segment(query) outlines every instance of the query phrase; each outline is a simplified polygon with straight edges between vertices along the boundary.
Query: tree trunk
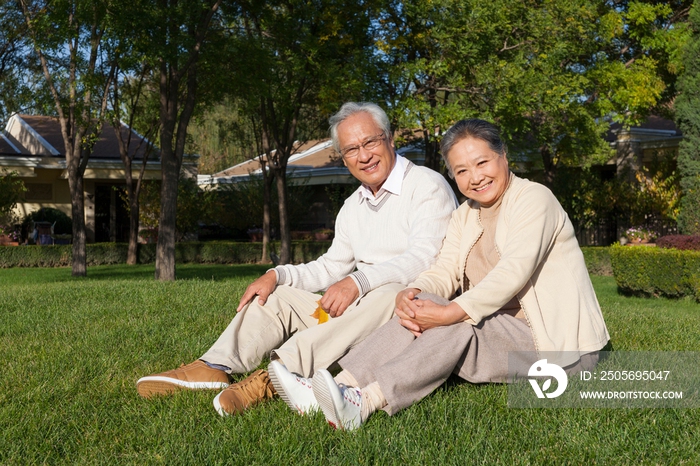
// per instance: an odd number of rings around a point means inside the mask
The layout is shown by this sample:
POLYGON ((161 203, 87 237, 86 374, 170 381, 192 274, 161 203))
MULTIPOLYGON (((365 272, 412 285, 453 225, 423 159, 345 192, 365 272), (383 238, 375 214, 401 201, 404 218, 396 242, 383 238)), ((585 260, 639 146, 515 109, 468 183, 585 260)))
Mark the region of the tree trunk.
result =
MULTIPOLYGON (((432 169, 437 172, 440 172, 440 160, 437 140, 434 138, 431 139, 431 133, 435 133, 436 127, 431 128, 426 128, 423 130, 423 134, 425 146, 425 159, 424 166, 432 169)), ((437 105, 436 91, 432 84, 427 93, 428 102, 432 113, 435 113, 437 105)), ((434 83, 436 81, 434 76, 430 76, 428 80, 429 83, 434 83)))
POLYGON ((261 263, 270 263, 269 250, 269 245, 271 238, 271 189, 274 178, 270 172, 266 170, 265 166, 262 166, 263 180, 263 219, 262 226, 263 234, 261 263))
POLYGON ((291 237, 287 211, 287 197, 286 174, 286 169, 282 168, 276 172, 276 182, 278 194, 278 203, 280 222, 280 264, 287 264, 291 262, 291 237))
MULTIPOLYGON (((120 153, 125 169, 125 178, 127 191, 127 195, 129 207, 129 231, 127 257, 127 265, 135 265, 137 262, 137 254, 139 215, 138 193, 136 191, 133 180, 131 159, 128 153, 120 153)), ((128 144, 122 144, 120 139, 120 150, 128 144)))
POLYGON ((86 244, 85 221, 84 208, 83 185, 83 178, 76 171, 69 168, 69 173, 68 177, 71 200, 72 226, 72 276, 77 277, 85 277, 87 274, 86 261, 86 244))
POLYGON ((156 249, 156 262, 155 279, 163 281, 172 281, 176 279, 175 262, 175 247, 177 199, 180 166, 174 154, 169 154, 161 153, 162 178, 161 191, 161 208, 159 222, 158 237, 156 249))
POLYGON ((130 182, 128 191, 129 203, 129 235, 127 257, 127 265, 135 265, 138 261, 138 243, 139 221, 139 214, 140 206, 138 198, 139 193, 133 185, 133 182, 130 182))
POLYGON ((261 263, 267 263, 271 261, 277 266, 279 262, 277 258, 272 258, 269 246, 272 234, 271 229, 271 198, 272 184, 274 181, 274 173, 270 167, 272 159, 271 154, 270 139, 267 130, 267 122, 265 118, 265 109, 264 100, 261 100, 260 113, 262 117, 262 124, 260 138, 259 153, 265 154, 265 158, 260 160, 263 182, 263 221, 262 226, 263 234, 261 263))
POLYGON ((543 174, 543 184, 551 189, 553 185, 556 172, 556 166, 553 160, 550 148, 547 145, 540 147, 540 152, 543 162, 544 173, 543 174))
POLYGON ((425 161, 424 166, 432 169, 437 172, 440 172, 440 159, 441 159, 438 148, 438 141, 433 138, 431 141, 430 135, 427 129, 423 131, 425 150, 425 161))
MULTIPOLYGON (((161 195, 161 207, 156 254, 156 265, 155 278, 164 281, 175 281, 175 254, 177 199, 180 170, 187 137, 187 128, 195 108, 197 85, 197 65, 200 55, 200 51, 212 18, 219 8, 221 0, 216 0, 203 11, 199 23, 190 25, 194 41, 182 56, 176 58, 171 55, 161 56, 159 65, 160 83, 159 81, 160 105, 159 113, 161 128, 160 136, 161 150, 161 172, 162 176, 161 195), (184 79, 186 84, 184 89, 180 88, 184 79)), ((178 23, 168 22, 167 29, 175 36, 175 32, 184 26, 178 23)), ((184 45, 180 45, 180 51, 184 51, 184 45)))

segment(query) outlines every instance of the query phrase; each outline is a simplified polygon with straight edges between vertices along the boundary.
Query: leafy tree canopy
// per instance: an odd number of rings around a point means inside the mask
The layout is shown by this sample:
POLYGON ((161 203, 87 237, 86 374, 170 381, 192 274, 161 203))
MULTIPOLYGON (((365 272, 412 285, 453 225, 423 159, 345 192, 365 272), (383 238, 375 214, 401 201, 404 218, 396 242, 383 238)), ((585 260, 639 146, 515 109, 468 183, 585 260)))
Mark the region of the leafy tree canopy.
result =
POLYGON ((383 17, 378 43, 385 56, 386 81, 397 121, 403 126, 419 123, 434 140, 457 118, 478 117, 493 120, 502 126, 511 144, 511 156, 533 163, 544 171, 544 182, 551 183, 559 166, 585 166, 608 159, 612 153, 603 138, 610 122, 634 123, 673 98, 673 80, 681 67, 678 50, 687 37, 687 29, 682 22, 689 2, 612 2, 600 0, 532 1, 497 0, 486 3, 474 0, 439 0, 434 2, 393 2, 383 17))
POLYGON ((677 118, 680 127, 683 132, 684 138, 680 145, 678 164, 682 194, 681 205, 681 211, 679 215, 679 230, 685 234, 700 234, 700 9, 696 4, 690 12, 690 22, 692 29, 692 37, 688 42, 684 52, 684 72, 679 81, 680 94, 676 102, 677 118))

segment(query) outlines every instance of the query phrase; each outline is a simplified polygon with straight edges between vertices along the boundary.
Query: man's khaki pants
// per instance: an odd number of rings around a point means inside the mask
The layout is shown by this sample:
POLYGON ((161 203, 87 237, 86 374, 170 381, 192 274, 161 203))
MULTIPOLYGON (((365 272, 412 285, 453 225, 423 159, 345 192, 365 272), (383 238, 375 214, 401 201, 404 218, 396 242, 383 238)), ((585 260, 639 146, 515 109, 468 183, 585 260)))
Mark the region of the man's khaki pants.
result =
POLYGON ((271 359, 278 359, 292 372, 309 378, 316 370, 328 367, 367 337, 373 331, 388 321, 394 313, 396 294, 406 287, 401 284, 386 284, 368 293, 350 306, 340 317, 332 318, 320 325, 312 315, 318 306, 317 302, 322 296, 287 286, 278 286, 264 305, 258 304, 258 296, 238 313, 216 342, 200 359, 210 363, 229 367, 232 373, 248 372, 258 367, 264 357, 270 355, 271 359))

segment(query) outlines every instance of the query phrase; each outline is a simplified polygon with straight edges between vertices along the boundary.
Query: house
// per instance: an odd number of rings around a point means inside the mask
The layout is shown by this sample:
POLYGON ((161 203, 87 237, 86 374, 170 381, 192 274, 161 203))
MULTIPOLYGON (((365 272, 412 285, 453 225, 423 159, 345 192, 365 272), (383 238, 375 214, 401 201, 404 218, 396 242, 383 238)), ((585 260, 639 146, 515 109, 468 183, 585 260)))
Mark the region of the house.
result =
MULTIPOLYGON (((617 123, 611 125, 606 137, 606 140, 614 151, 613 157, 604 165, 594 167, 604 181, 615 177, 637 184, 636 173, 643 168, 654 170, 659 168, 658 162, 665 162, 667 171, 675 169, 679 146, 683 136, 673 121, 652 114, 640 125, 626 128, 617 123)), ((578 231, 577 236, 580 244, 586 246, 606 246, 620 240, 628 228, 633 226, 631 219, 619 216, 615 218, 601 218, 596 225, 578 231)), ((654 230, 660 235, 677 234, 677 226, 675 221, 649 214, 645 226, 654 230)))
MULTIPOLYGON (((20 218, 43 207, 51 207, 62 211, 71 217, 70 193, 67 176, 64 144, 59 121, 56 117, 15 114, 10 118, 0 136, 0 170, 15 171, 26 187, 24 198, 17 206, 16 213, 20 218)), ((87 165, 84 176, 84 195, 87 242, 128 241, 128 214, 119 193, 124 191, 124 167, 119 154, 118 139, 114 130, 109 124, 105 124, 87 165)), ((125 136, 130 130, 132 134, 130 150, 137 151, 132 170, 134 177, 138 176, 149 141, 123 124, 121 130, 125 136)), ((144 180, 161 180, 161 170, 157 148, 147 160, 144 180)), ((194 177, 197 173, 197 156, 186 156, 183 162, 183 170, 194 177)))
MULTIPOLYGON (((306 218, 299 224, 302 230, 312 230, 318 228, 332 228, 339 206, 333 207, 333 201, 329 195, 329 189, 344 188, 343 193, 360 185, 344 165, 340 156, 333 147, 330 139, 297 142, 287 167, 287 180, 290 187, 305 185, 311 189, 313 202, 308 208, 306 218)), ((198 184, 201 189, 216 189, 220 186, 248 181, 252 177, 261 177, 261 161, 266 161, 264 154, 210 175, 198 175, 198 184)), ((418 164, 422 164, 424 155, 422 149, 413 144, 397 149, 398 153, 418 164)))
MULTIPOLYGON (((611 125, 606 140, 614 150, 614 155, 607 164, 594 167, 603 180, 632 173, 627 168, 634 170, 651 165, 656 158, 676 158, 682 135, 673 122, 657 116, 651 116, 639 126, 625 128, 618 124, 611 125)), ((358 186, 332 147, 329 139, 299 144, 295 154, 290 159, 287 174, 290 185, 305 183, 315 189, 314 202, 308 208, 305 229, 332 227, 335 215, 327 191, 328 186, 358 186)), ((265 156, 260 156, 211 175, 199 175, 198 182, 202 189, 211 189, 221 185, 242 182, 253 176, 260 176, 260 161, 265 156)), ((620 231, 630 226, 621 221, 581 230, 579 240, 582 245, 606 245, 619 239, 620 231)), ((410 142, 396 151, 419 165, 423 165, 424 153, 419 135, 415 132, 407 138, 410 142)), ((537 179, 539 174, 526 159, 521 160, 514 155, 511 160, 513 170, 520 176, 537 179)), ((663 231, 673 232, 674 226, 669 224, 658 227, 663 231)))
POLYGON ((611 125, 607 140, 615 150, 615 157, 609 162, 615 166, 618 173, 626 168, 637 169, 651 164, 655 158, 666 158, 677 159, 680 142, 684 137, 673 121, 652 114, 642 123, 638 126, 625 128, 618 124, 611 125))

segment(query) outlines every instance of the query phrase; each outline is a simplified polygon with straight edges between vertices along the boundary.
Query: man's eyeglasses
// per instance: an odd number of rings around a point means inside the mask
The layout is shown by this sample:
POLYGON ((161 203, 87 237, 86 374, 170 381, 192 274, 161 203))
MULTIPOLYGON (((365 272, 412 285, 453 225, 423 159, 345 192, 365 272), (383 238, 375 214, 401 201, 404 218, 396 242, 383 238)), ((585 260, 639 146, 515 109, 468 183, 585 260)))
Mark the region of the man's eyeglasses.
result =
POLYGON ((341 156, 346 159, 356 158, 360 152, 361 147, 367 150, 371 150, 376 148, 386 139, 386 135, 382 134, 381 135, 375 136, 368 139, 359 145, 350 146, 345 148, 340 151, 341 156))

